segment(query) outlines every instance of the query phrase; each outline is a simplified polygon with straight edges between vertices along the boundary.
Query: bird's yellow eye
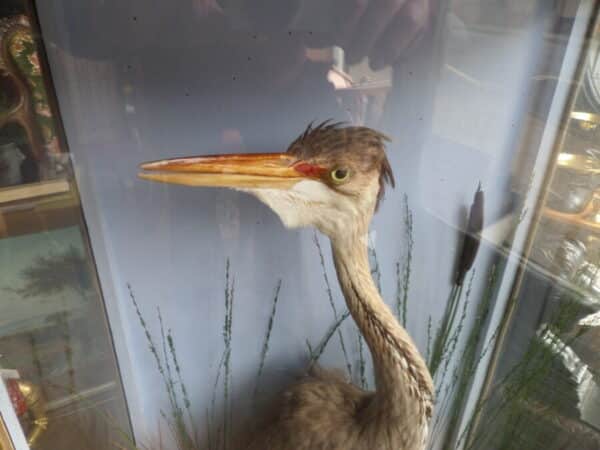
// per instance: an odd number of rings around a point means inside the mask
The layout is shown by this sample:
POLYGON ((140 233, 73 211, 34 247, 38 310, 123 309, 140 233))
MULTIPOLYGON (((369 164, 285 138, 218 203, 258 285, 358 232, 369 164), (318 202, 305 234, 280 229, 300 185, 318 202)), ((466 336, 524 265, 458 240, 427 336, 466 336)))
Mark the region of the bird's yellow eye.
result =
POLYGON ((336 169, 331 172, 331 179, 336 183, 341 183, 347 180, 350 174, 349 170, 340 168, 336 169))

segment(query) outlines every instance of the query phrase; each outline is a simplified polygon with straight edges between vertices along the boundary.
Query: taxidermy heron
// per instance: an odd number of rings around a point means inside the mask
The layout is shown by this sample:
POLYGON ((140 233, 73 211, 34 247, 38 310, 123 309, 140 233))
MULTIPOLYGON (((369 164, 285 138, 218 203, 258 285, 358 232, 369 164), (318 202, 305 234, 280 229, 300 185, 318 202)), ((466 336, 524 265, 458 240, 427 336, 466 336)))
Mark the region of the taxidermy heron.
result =
POLYGON ((277 400, 272 414, 241 448, 250 450, 422 450, 426 444, 434 397, 432 379, 425 362, 411 338, 381 298, 370 272, 367 248, 367 234, 371 220, 383 195, 386 183, 394 185, 394 178, 385 153, 386 136, 374 130, 325 122, 315 127, 310 126, 282 153, 256 154, 231 154, 170 159, 142 164, 140 177, 148 180, 194 186, 228 187, 255 195, 278 215, 286 227, 314 226, 330 239, 338 279, 350 312, 371 351, 374 365, 376 388, 374 392, 365 391, 349 383, 340 375, 323 371, 316 371, 285 391, 277 400))

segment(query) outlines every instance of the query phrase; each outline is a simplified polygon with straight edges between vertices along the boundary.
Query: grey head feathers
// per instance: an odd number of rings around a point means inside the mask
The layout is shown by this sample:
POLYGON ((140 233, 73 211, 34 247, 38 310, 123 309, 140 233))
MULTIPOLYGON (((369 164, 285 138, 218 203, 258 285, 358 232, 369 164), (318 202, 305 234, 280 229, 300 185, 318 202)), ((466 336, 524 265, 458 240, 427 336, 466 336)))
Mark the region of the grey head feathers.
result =
POLYGON ((363 126, 347 126, 342 122, 334 122, 327 120, 315 126, 311 123, 289 146, 287 152, 302 160, 335 166, 342 166, 349 165, 356 169, 365 173, 377 171, 379 175, 379 190, 377 198, 377 208, 384 195, 386 185, 396 186, 391 166, 385 152, 386 144, 391 139, 379 131, 363 126))

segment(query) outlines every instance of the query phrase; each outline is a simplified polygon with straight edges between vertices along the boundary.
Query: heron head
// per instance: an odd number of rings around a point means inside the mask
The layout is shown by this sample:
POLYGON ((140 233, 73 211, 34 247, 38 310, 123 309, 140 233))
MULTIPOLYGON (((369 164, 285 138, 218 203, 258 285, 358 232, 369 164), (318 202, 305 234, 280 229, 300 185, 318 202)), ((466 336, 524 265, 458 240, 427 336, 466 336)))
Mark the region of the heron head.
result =
POLYGON ((281 219, 285 226, 292 228, 313 225, 332 239, 349 232, 366 232, 372 216, 382 198, 386 184, 394 185, 394 178, 385 153, 385 143, 388 139, 382 134, 367 127, 346 127, 326 122, 314 127, 310 126, 282 153, 212 155, 161 160, 142 164, 139 176, 144 179, 161 182, 197 186, 227 187, 253 194, 270 207, 281 219))

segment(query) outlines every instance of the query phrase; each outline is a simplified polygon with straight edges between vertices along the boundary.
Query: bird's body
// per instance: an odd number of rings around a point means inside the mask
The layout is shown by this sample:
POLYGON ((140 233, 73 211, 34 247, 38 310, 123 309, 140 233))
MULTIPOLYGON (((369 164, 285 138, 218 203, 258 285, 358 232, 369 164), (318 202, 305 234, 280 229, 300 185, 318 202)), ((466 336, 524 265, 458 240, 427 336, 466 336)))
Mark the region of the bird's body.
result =
POLYGON ((393 181, 390 167, 384 152, 384 135, 367 128, 322 124, 314 129, 310 127, 284 153, 267 155, 229 155, 221 157, 203 157, 161 161, 141 166, 146 170, 163 172, 156 174, 143 174, 144 178, 160 181, 203 186, 228 186, 254 194, 276 212, 287 227, 314 226, 330 238, 336 271, 348 308, 372 354, 376 386, 373 392, 363 391, 335 373, 320 371, 312 374, 282 393, 265 420, 237 450, 421 450, 425 448, 433 402, 433 384, 426 365, 413 341, 381 298, 372 278, 367 255, 367 235, 370 221, 382 196, 385 183, 393 181))
POLYGON ((259 422, 248 436, 244 436, 245 442, 240 442, 240 447, 249 450, 282 449, 296 449, 300 450, 317 449, 360 449, 356 445, 360 438, 362 426, 358 420, 358 413, 368 402, 371 395, 348 382, 342 375, 334 372, 313 368, 309 374, 280 394, 265 417, 259 422), (333 436, 331 430, 337 430, 333 436))
POLYGON ((413 450, 425 448, 427 433, 427 417, 420 422, 419 414, 397 416, 392 412, 378 406, 376 393, 364 391, 347 380, 342 374, 335 371, 313 369, 310 374, 281 393, 276 400, 271 410, 235 448, 248 450, 413 450))
POLYGON ((376 392, 367 392, 351 384, 340 375, 325 371, 314 374, 289 389, 278 399, 268 426, 260 431, 248 450, 317 450, 419 450, 424 448, 432 405, 431 380, 427 369, 411 339, 382 300, 372 279, 368 263, 366 240, 356 236, 343 243, 333 243, 333 253, 338 277, 349 309, 371 351, 375 370, 376 392))

